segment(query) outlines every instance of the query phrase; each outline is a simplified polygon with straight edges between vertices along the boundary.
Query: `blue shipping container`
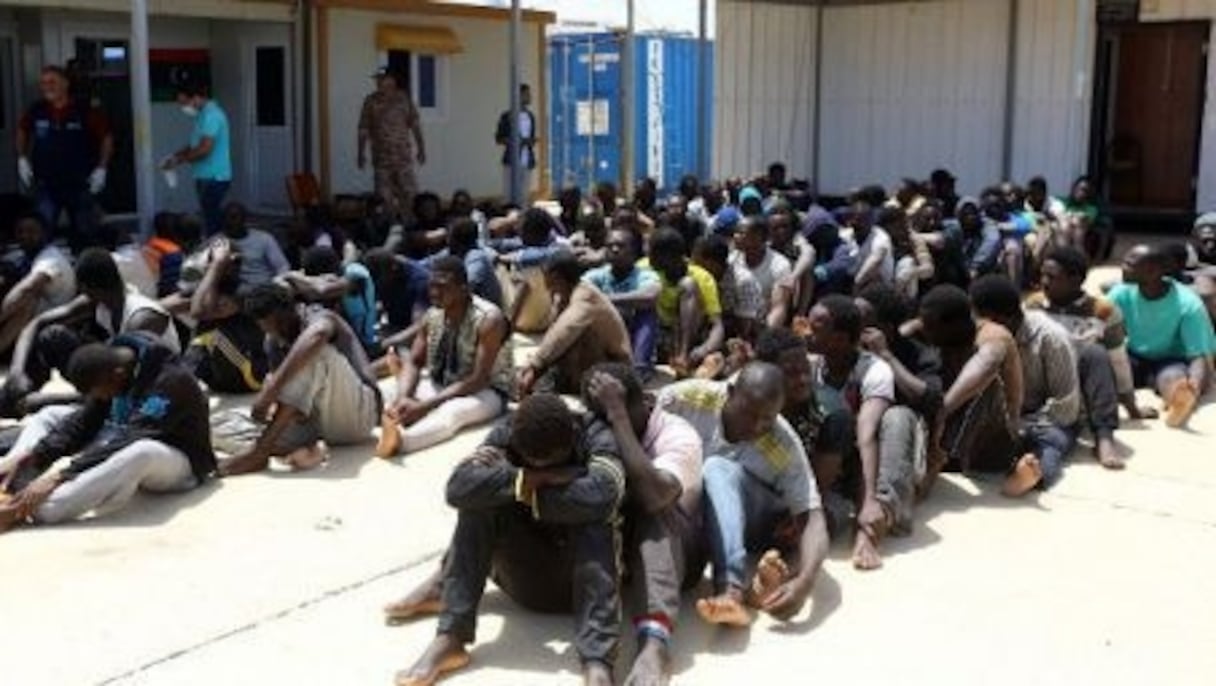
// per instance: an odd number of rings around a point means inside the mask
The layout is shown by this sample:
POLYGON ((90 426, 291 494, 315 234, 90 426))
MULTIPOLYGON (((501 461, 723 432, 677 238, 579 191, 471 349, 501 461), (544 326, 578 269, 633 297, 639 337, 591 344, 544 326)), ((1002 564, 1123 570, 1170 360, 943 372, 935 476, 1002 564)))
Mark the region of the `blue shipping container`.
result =
MULTIPOLYGON (((577 184, 587 190, 598 181, 620 182, 623 121, 621 57, 624 36, 616 33, 560 34, 549 38, 548 47, 551 91, 549 141, 551 176, 555 188, 577 184)), ((698 41, 694 38, 664 34, 642 34, 635 36, 635 135, 634 140, 635 178, 653 177, 661 189, 674 189, 683 175, 697 172, 697 123, 698 41)), ((712 115, 706 111, 706 141, 712 140, 712 115)), ((710 42, 707 69, 712 74, 712 46, 710 42)), ((705 101, 712 103, 712 90, 705 101)), ((712 77, 704 81, 712 88, 712 77)))

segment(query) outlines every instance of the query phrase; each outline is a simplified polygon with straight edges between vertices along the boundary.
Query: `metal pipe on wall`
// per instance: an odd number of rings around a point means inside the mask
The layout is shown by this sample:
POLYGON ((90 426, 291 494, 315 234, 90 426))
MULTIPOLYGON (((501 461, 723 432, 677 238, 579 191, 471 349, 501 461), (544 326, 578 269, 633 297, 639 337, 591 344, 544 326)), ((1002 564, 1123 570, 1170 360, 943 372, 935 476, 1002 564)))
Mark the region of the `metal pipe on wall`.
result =
POLYGON ((298 50, 297 63, 300 69, 300 100, 302 104, 300 111, 300 131, 298 135, 301 145, 301 154, 300 161, 304 172, 312 172, 313 132, 313 69, 312 64, 313 42, 313 5, 307 0, 299 0, 298 11, 298 19, 302 36, 298 50))
POLYGON ((158 171, 153 160, 151 120, 151 102, 147 0, 131 0, 131 48, 129 52, 133 141, 134 145, 136 194, 136 207, 138 218, 138 233, 142 240, 150 236, 155 208, 155 179, 158 171))
POLYGON ((1018 71, 1017 67, 1018 45, 1018 26, 1020 19, 1020 0, 1009 0, 1009 19, 1007 35, 1007 49, 1006 82, 1001 165, 1002 180, 1010 180, 1013 175, 1013 153, 1018 71))
POLYGON ((621 99, 623 110, 621 169, 621 192, 623 196, 631 196, 634 185, 635 170, 636 94, 635 18, 635 0, 627 0, 627 20, 624 44, 621 54, 622 58, 621 80, 623 93, 621 99))
POLYGON ((816 196, 819 194, 821 173, 820 165, 821 161, 821 114, 823 38, 824 32, 825 4, 824 0, 819 0, 816 4, 816 17, 814 57, 814 86, 812 110, 813 114, 812 139, 812 187, 816 196))
POLYGON ((509 61, 510 113, 510 135, 508 147, 509 155, 509 201, 518 206, 523 206, 523 170, 520 163, 521 131, 519 126, 521 106, 520 93, 521 78, 520 71, 521 56, 519 44, 522 15, 520 0, 512 0, 509 27, 510 56, 509 61))
POLYGON ((710 75, 708 71, 709 56, 708 33, 708 0, 698 0, 698 37, 697 66, 698 82, 696 106, 696 142, 697 146, 696 163, 697 174, 702 180, 710 177, 708 161, 710 154, 710 143, 708 139, 708 125, 709 111, 708 94, 711 87, 710 75))

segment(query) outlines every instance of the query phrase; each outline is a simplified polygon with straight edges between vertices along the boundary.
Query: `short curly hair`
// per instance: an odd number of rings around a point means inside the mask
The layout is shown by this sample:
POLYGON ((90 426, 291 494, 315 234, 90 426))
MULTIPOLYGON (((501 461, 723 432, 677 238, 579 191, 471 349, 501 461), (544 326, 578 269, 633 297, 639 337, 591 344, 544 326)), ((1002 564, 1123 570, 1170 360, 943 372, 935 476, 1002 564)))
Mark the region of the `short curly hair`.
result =
POLYGON ((577 435, 575 418, 563 400, 557 394, 539 393, 530 396, 522 401, 511 420, 510 447, 524 463, 536 467, 547 467, 556 466, 567 460, 573 454, 577 435))

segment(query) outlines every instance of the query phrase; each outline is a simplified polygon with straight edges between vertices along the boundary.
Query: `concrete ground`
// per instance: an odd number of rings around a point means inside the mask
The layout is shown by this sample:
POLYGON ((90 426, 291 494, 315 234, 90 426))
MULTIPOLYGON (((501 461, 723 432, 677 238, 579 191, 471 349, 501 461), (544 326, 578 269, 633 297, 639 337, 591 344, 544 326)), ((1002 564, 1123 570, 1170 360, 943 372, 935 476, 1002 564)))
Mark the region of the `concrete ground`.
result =
MULTIPOLYGON (((749 631, 708 629, 686 603, 676 641, 676 684, 739 684, 756 677, 861 684, 1212 684, 1216 673, 1216 465, 1211 436, 1216 435, 1216 408, 1208 406, 1182 431, 1169 431, 1157 421, 1128 424, 1118 435, 1131 459, 1126 473, 1105 473, 1082 447, 1058 487, 1025 501, 1009 502, 996 494, 996 484, 947 476, 920 510, 914 535, 888 543, 885 568, 864 575, 850 568, 846 543, 836 543, 808 608, 788 626, 761 619, 749 631)), ((388 462, 371 457, 370 448, 337 450, 328 466, 309 474, 274 473, 215 482, 184 497, 145 497, 115 516, 65 526, 19 529, 0 538, 0 656, 3 684, 69 686, 90 684, 385 685, 420 653, 434 632, 433 619, 391 629, 383 624, 380 606, 402 594, 434 568, 455 519, 440 490, 450 469, 486 432, 481 428, 427 452, 388 462)), ((578 684, 569 618, 531 614, 491 587, 470 668, 445 684, 578 684)))

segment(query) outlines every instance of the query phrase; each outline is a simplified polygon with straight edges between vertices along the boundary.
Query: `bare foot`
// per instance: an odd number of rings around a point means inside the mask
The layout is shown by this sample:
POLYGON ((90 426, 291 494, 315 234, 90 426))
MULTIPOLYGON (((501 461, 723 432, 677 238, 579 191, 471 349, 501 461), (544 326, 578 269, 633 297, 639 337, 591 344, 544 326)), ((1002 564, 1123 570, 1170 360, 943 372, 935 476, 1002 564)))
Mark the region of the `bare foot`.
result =
POLYGON ((706 623, 724 625, 736 627, 745 627, 750 625, 752 621, 751 614, 744 604, 742 590, 733 588, 717 596, 697 600, 696 607, 698 613, 706 623))
POLYGON ((852 562, 855 569, 866 571, 876 570, 882 567, 882 560, 878 548, 879 541, 864 529, 858 528, 855 535, 855 540, 852 558, 852 562))
POLYGON ((1133 404, 1125 409, 1127 409, 1130 420, 1153 420, 1159 418, 1159 413, 1157 409, 1146 406, 1141 406, 1133 404))
POLYGON ((390 625, 399 624, 417 617, 439 614, 443 610, 441 576, 435 573, 403 598, 384 607, 385 621, 390 625))
POLYGON ((220 463, 218 470, 221 475, 227 477, 261 472, 268 468, 270 460, 269 456, 262 455, 255 453, 246 453, 231 458, 220 463))
POLYGON ((398 420, 391 417, 385 412, 382 416, 381 433, 375 451, 377 457, 388 459, 398 455, 401 450, 401 439, 398 420))
POLYGON ((601 662, 590 661, 583 664, 583 677, 585 686, 613 686, 613 678, 610 669, 601 662))
POLYGON ((702 363, 693 374, 693 378, 711 380, 717 378, 726 366, 726 362, 724 357, 719 351, 708 355, 702 363))
POLYGON ((395 348, 390 348, 385 356, 385 363, 392 377, 395 378, 399 375, 403 367, 401 359, 399 354, 395 348))
POLYGON ((777 550, 767 550, 759 560, 751 584, 751 603, 757 607, 785 582, 790 576, 788 567, 777 550))
POLYGON ((1171 388, 1166 398, 1166 407, 1165 424, 1171 428, 1179 428, 1185 425, 1193 412, 1198 402, 1198 396, 1189 380, 1181 379, 1171 388))
POLYGON ((410 669, 399 672, 395 678, 395 686, 430 686, 437 682, 442 675, 464 668, 472 660, 461 642, 450 634, 438 634, 421 657, 410 669))
POLYGON ((314 469, 324 463, 328 456, 327 451, 318 444, 316 442, 310 446, 303 447, 295 450, 282 458, 283 462, 294 470, 303 471, 314 469))
POLYGON ((21 522, 17 507, 11 505, 11 497, 0 493, 0 509, 0 534, 4 533, 13 528, 21 522))
POLYGON ((654 638, 647 638, 637 654, 630 673, 624 682, 624 686, 666 686, 670 683, 671 675, 671 662, 668 647, 661 641, 654 638))
POLYGON ((1121 470, 1125 468, 1126 464, 1124 459, 1119 455, 1113 438, 1109 437, 1102 437, 1097 439, 1095 448, 1098 459, 1101 465, 1105 468, 1111 470, 1121 470))
POLYGON ((1042 471, 1037 456, 1028 453, 1020 459, 1012 472, 1008 475, 1002 488, 1002 494, 1007 497, 1016 498, 1024 496, 1035 488, 1042 479, 1042 471))

